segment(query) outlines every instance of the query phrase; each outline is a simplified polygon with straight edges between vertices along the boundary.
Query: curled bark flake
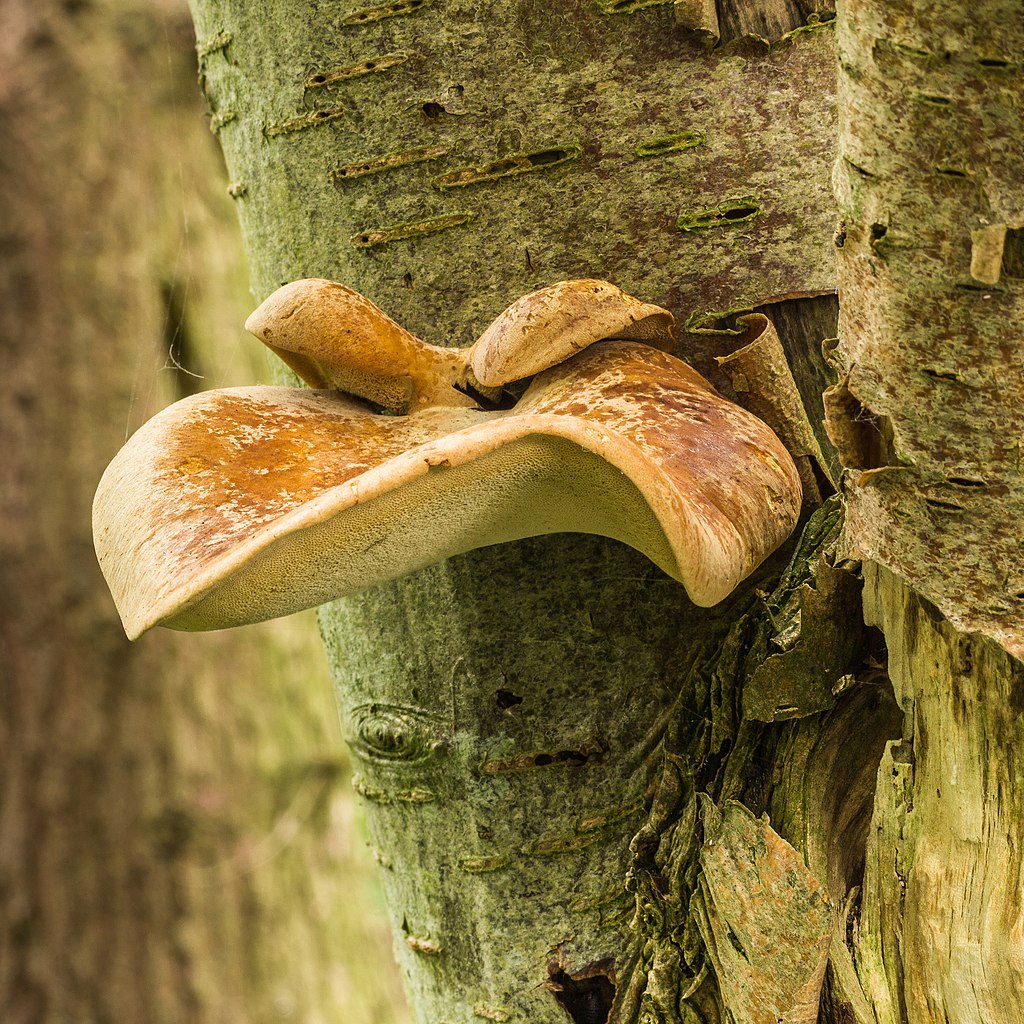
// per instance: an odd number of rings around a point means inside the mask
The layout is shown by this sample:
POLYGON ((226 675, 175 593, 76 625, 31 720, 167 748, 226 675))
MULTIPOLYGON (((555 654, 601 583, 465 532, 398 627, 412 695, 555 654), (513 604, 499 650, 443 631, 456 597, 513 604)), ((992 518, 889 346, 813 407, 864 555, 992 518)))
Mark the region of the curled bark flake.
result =
POLYGON ((718 44, 721 34, 715 0, 676 0, 674 11, 677 23, 698 34, 709 49, 718 44))
POLYGON ((844 469, 860 471, 856 484, 862 485, 872 478, 874 472, 903 468, 894 453, 894 439, 892 426, 888 418, 877 414, 863 404, 850 388, 848 375, 824 392, 824 399, 826 432, 836 449, 844 469))
POLYGON ((971 274, 975 280, 988 284, 996 284, 1001 276, 1003 256, 1007 227, 1004 223, 986 226, 972 231, 971 274))
POLYGON ((795 460, 803 484, 805 503, 819 505, 822 497, 811 463, 815 462, 827 479, 829 467, 812 428, 775 327, 764 314, 750 314, 736 319, 748 328, 743 347, 715 359, 729 377, 742 403, 773 429, 795 460))
POLYGON ((758 818, 739 803, 729 803, 722 815, 708 806, 705 842, 701 855, 700 906, 698 922, 726 1007, 735 1019, 749 1024, 816 1024, 818 1008, 832 934, 832 909, 822 884, 806 867, 800 854, 771 828, 766 818, 758 818))

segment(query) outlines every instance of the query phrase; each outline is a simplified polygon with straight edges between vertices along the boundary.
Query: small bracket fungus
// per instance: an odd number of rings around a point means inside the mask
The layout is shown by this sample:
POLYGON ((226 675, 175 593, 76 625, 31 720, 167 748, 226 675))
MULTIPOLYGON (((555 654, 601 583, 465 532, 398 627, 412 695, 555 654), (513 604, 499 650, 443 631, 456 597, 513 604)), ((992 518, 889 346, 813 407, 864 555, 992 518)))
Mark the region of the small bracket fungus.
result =
POLYGON ((785 447, 761 420, 724 399, 691 367, 656 347, 670 344, 672 316, 599 280, 566 281, 532 293, 508 307, 469 350, 445 349, 420 342, 355 291, 328 281, 308 279, 280 288, 255 311, 245 325, 315 389, 261 387, 214 390, 178 402, 145 424, 114 459, 101 480, 93 508, 97 555, 128 633, 133 638, 157 624, 186 630, 218 629, 282 615, 362 589, 474 548, 552 532, 587 532, 612 537, 639 549, 685 587, 693 602, 707 607, 721 600, 793 531, 801 503, 800 479, 785 447), (504 385, 533 377, 512 408, 498 408, 504 385))

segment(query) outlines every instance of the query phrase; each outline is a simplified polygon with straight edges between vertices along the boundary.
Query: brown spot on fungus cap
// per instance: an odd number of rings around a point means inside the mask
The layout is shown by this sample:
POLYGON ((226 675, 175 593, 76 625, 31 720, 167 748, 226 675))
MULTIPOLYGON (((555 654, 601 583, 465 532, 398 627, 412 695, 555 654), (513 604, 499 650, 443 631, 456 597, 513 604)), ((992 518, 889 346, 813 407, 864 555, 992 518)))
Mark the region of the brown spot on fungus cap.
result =
MULTIPOLYGON (((630 341, 608 341, 554 364, 534 378, 513 409, 483 411, 452 387, 468 365, 468 354, 426 347, 353 292, 362 320, 329 303, 307 310, 291 301, 304 290, 292 285, 259 308, 249 324, 280 348, 308 360, 321 383, 343 382, 350 357, 371 380, 409 380, 409 413, 381 415, 338 391, 259 387, 206 392, 175 404, 138 430, 104 473, 93 508, 98 557, 130 637, 158 624, 184 629, 217 629, 282 615, 369 587, 472 548, 552 532, 589 532, 616 538, 640 550, 683 585, 696 603, 709 606, 721 600, 792 532, 800 508, 800 483, 791 459, 774 434, 752 415, 722 398, 690 367, 664 352, 630 341), (376 353, 371 345, 376 315, 383 340, 376 353), (340 323, 347 346, 336 345, 340 323)), ((307 282, 306 294, 325 291, 326 282, 307 282)))

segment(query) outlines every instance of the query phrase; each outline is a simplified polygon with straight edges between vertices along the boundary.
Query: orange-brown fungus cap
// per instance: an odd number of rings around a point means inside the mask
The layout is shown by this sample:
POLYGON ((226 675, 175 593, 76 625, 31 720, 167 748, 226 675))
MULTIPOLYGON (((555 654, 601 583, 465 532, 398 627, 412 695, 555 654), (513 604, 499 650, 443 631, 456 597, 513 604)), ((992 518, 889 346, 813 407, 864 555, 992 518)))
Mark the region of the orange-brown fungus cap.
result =
POLYGON ((436 404, 473 407, 473 401, 452 387, 466 378, 462 351, 427 345, 393 321, 371 301, 344 285, 321 279, 307 279, 285 285, 270 296, 247 319, 245 328, 266 344, 312 388, 331 388, 365 398, 391 411, 399 413, 436 404))
POLYGON ((672 315, 660 307, 645 304, 603 280, 583 279, 559 283, 537 290, 516 301, 491 324, 470 350, 469 357, 476 378, 485 385, 500 386, 535 374, 564 360, 598 340, 609 339, 636 340, 660 348, 668 347, 672 340, 672 315))
MULTIPOLYGON (((130 637, 158 624, 184 629, 216 629, 283 615, 373 585, 476 547, 552 532, 589 532, 619 539, 648 555, 702 606, 719 602, 790 534, 799 513, 801 489, 791 458, 773 433, 755 417, 723 399, 692 368, 663 352, 632 341, 604 341, 539 373, 513 408, 487 411, 467 406, 459 392, 436 381, 460 379, 455 362, 428 364, 433 350, 395 326, 381 350, 400 353, 376 364, 372 344, 359 342, 358 364, 370 375, 403 379, 402 351, 411 363, 411 412, 386 416, 337 391, 258 387, 206 392, 173 405, 141 428, 106 470, 95 500, 94 525, 98 556, 130 637), (457 396, 447 404, 422 404, 421 393, 457 396)), ((300 346, 329 384, 344 374, 345 352, 328 339, 282 332, 265 305, 256 327, 292 353, 300 346)), ((310 331, 325 323, 336 341, 338 315, 310 319, 310 331)))

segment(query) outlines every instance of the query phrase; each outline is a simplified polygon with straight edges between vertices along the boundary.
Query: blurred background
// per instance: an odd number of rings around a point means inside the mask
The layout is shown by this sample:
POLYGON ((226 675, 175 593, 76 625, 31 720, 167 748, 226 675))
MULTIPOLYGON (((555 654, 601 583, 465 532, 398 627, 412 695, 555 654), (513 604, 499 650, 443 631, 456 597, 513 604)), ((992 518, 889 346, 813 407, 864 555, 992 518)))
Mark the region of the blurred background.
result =
POLYGON ((240 327, 252 307, 226 175, 198 93, 192 26, 184 0, 1 0, 0 5, 0 1020, 5 1024, 268 1024, 280 1022, 402 1024, 406 1021, 378 891, 351 798, 349 770, 312 614, 213 635, 154 632, 129 645, 94 560, 90 525, 91 496, 106 464, 137 426, 163 406, 196 390, 269 380, 263 352, 240 327))

